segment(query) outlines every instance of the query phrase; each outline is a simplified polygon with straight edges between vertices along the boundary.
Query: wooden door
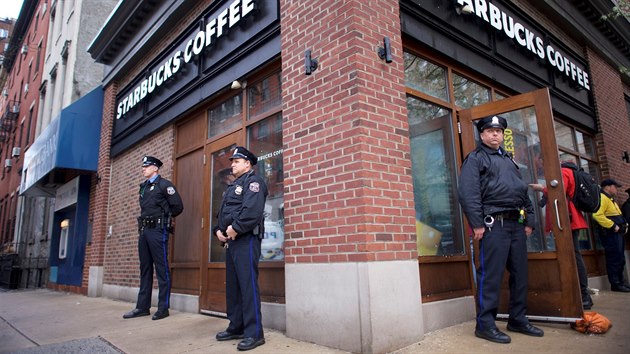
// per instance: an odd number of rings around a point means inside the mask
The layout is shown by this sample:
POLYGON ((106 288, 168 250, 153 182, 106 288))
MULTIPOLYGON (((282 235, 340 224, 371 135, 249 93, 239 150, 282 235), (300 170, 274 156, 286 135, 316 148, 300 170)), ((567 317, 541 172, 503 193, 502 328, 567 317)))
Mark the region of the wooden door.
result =
POLYGON ((203 159, 206 121, 203 114, 186 121, 178 126, 176 132, 175 167, 175 184, 182 198, 184 205, 184 212, 176 218, 175 231, 170 243, 170 264, 172 275, 172 292, 195 295, 199 295, 200 289, 200 264, 202 255, 200 248, 204 214, 203 209, 204 172, 203 159))
POLYGON ((202 273, 203 278, 200 302, 200 308, 201 312, 222 314, 226 312, 225 289, 225 253, 222 243, 211 233, 218 220, 216 216, 221 206, 223 194, 234 178, 231 172, 231 162, 229 158, 237 143, 239 133, 227 136, 206 145, 206 171, 207 175, 206 182, 206 193, 209 204, 207 208, 208 212, 208 226, 203 235, 204 239, 202 250, 204 257, 202 273))
MULTIPOLYGON (((550 207, 538 207, 539 193, 530 190, 530 198, 535 207, 537 224, 533 235, 528 238, 528 258, 529 276, 528 299, 528 318, 533 319, 571 322, 582 316, 581 298, 574 254, 571 231, 558 154, 549 92, 547 88, 470 108, 458 112, 461 129, 462 148, 464 157, 477 147, 478 135, 473 122, 484 117, 496 115, 506 118, 508 126, 504 134, 504 147, 508 152, 512 152, 526 183, 540 183, 547 186, 550 207), (549 217, 551 230, 545 224, 546 217, 549 217)), ((509 296, 506 271, 502 288, 500 312, 499 318, 506 317, 509 296)), ((478 255, 478 244, 475 243, 474 253, 478 255)))

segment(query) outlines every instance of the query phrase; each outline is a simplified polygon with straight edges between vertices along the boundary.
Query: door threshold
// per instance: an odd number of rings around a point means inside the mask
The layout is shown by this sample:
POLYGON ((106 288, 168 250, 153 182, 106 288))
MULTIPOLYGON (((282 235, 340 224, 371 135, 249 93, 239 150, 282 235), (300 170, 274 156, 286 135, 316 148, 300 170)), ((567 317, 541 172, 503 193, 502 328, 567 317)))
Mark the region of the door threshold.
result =
MULTIPOLYGON (((543 316, 527 315, 526 316, 527 319, 533 321, 545 322, 556 323, 575 323, 575 322, 583 319, 584 318, 564 317, 543 316)), ((508 314, 497 314, 497 320, 508 320, 509 316, 508 314)))
POLYGON ((227 318, 227 314, 222 312, 213 311, 209 310, 200 309, 200 313, 207 315, 218 317, 227 318))

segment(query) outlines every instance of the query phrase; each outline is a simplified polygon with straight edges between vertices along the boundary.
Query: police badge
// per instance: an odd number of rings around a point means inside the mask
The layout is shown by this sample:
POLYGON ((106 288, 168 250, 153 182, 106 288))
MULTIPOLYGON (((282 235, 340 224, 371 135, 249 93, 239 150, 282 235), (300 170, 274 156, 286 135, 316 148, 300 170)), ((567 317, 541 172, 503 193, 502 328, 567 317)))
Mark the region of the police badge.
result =
POLYGON ((235 194, 237 195, 241 195, 242 193, 243 187, 239 185, 237 185, 235 190, 235 194))

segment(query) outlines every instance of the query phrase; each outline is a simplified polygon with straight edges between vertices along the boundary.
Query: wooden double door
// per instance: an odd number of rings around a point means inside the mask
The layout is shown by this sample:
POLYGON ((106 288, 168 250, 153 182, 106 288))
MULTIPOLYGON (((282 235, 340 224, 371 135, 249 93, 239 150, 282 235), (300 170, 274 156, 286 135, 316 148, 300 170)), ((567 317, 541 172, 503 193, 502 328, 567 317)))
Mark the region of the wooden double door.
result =
MULTIPOLYGON (((547 186, 549 202, 540 207, 538 201, 543 197, 541 193, 530 190, 530 197, 535 208, 537 224, 534 234, 527 240, 529 276, 528 301, 528 315, 531 319, 572 322, 583 314, 569 217, 563 185, 550 98, 548 89, 541 89, 536 91, 515 96, 463 110, 458 112, 461 134, 462 152, 463 157, 476 148, 478 137, 474 124, 476 120, 490 116, 501 116, 507 120, 508 126, 504 134, 504 148, 513 154, 515 160, 525 181, 530 184, 537 183, 547 186)), ((506 314, 509 301, 507 273, 503 281, 500 313, 506 314)), ((478 254, 478 244, 474 243, 473 254, 478 254)))
MULTIPOLYGON (((231 181, 231 162, 229 158, 235 146, 245 144, 245 129, 236 129, 213 139, 207 139, 207 116, 205 110, 179 124, 175 131, 175 182, 184 201, 185 211, 176 220, 175 234, 170 244, 171 250, 172 292, 199 296, 199 310, 203 313, 222 315, 226 312, 225 286, 225 250, 211 231, 217 221, 216 217, 225 189, 231 181)), ((284 262, 280 261, 260 262, 259 270, 260 274, 259 281, 262 301, 284 303, 284 262)))

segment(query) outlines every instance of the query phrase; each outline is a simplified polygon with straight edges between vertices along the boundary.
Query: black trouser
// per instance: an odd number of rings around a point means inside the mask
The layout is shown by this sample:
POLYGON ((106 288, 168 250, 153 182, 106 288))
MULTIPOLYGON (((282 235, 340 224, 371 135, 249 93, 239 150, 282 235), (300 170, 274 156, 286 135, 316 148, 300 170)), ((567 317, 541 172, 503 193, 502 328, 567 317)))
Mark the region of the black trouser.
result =
POLYGON ((153 267, 155 264, 155 269, 157 277, 159 290, 158 303, 158 310, 165 310, 169 308, 171 286, 168 262, 168 232, 163 228, 149 228, 145 227, 140 230, 140 234, 138 242, 138 249, 140 264, 140 273, 141 279, 136 308, 143 310, 148 310, 151 306, 151 298, 153 286, 153 267))
POLYGON ((580 251, 579 242, 579 238, 580 230, 572 230, 573 241, 575 257, 578 276, 582 298, 582 301, 586 301, 591 298, 588 292, 588 280, 586 268, 580 251))
POLYGON ((477 270, 477 330, 487 330, 496 327, 495 321, 498 310, 501 284, 505 268, 510 272, 509 279, 510 294, 509 307, 509 323, 519 327, 529 323, 526 317, 527 299, 528 273, 526 236, 524 230, 524 225, 520 224, 515 220, 504 219, 495 221, 491 230, 486 229, 483 237, 480 242, 479 266, 477 270))
POLYGON ((601 238, 602 245, 604 245, 606 266, 608 278, 611 286, 625 285, 623 273, 625 265, 625 259, 624 255, 625 241, 621 232, 615 232, 611 230, 605 230, 604 234, 601 238))
POLYGON ((249 337, 258 339, 264 337, 262 322, 260 293, 258 283, 258 265, 261 252, 261 240, 250 234, 237 236, 236 240, 229 240, 226 255, 226 290, 227 316, 230 322, 227 332, 239 334, 243 333, 245 337, 249 337))

